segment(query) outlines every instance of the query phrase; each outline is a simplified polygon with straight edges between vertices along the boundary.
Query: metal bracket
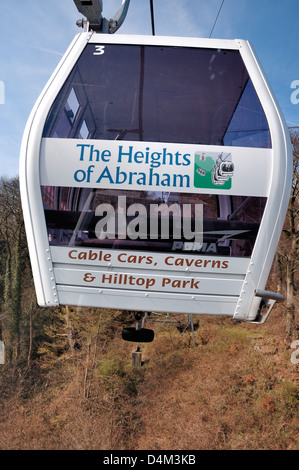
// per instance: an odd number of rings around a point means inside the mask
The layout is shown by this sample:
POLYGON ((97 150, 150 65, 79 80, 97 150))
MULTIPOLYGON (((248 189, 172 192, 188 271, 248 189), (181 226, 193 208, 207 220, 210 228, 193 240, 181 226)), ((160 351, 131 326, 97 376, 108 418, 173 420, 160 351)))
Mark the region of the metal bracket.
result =
POLYGON ((260 297, 264 299, 271 299, 279 303, 284 301, 285 299, 286 298, 282 295, 274 292, 269 291, 259 290, 257 289, 255 292, 255 296, 260 297))
POLYGON ((101 33, 112 34, 116 32, 124 22, 129 6, 130 0, 122 0, 121 6, 115 15, 111 19, 107 19, 102 17, 103 5, 103 0, 73 0, 79 12, 83 14, 87 19, 88 25, 87 27, 85 19, 77 21, 77 25, 85 29, 90 30, 101 33))
POLYGON ((147 313, 145 312, 135 312, 136 330, 140 330, 144 327, 144 323, 146 319, 147 315, 147 313))
POLYGON ((0 341, 0 364, 5 364, 5 346, 3 341, 0 341))
POLYGON ((268 291, 258 290, 255 291, 255 296, 262 298, 257 316, 255 320, 250 322, 250 323, 261 324, 265 323, 265 322, 268 318, 276 302, 283 302, 285 299, 283 295, 276 293, 268 291))

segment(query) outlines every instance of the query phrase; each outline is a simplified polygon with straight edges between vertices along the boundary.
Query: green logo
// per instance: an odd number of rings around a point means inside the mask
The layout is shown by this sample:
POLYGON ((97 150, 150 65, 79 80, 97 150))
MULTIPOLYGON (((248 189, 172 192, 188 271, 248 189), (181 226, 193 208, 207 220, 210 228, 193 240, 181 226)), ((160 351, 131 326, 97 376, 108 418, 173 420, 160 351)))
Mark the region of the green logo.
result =
POLYGON ((227 190, 231 189, 232 179, 234 172, 234 165, 232 161, 232 156, 230 153, 202 152, 195 152, 194 169, 194 186, 197 188, 206 188, 213 189, 218 188, 227 190))

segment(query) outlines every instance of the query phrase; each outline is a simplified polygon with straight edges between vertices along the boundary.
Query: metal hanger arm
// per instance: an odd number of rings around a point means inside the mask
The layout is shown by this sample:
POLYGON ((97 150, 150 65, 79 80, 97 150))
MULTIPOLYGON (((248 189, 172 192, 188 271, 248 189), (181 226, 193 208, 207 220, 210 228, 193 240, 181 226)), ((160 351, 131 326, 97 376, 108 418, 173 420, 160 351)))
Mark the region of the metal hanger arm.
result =
POLYGON ((74 2, 79 12, 85 16, 90 24, 94 27, 98 26, 99 30, 102 22, 102 18, 103 4, 102 0, 74 0, 74 2))
POLYGON ((115 33, 120 27, 123 23, 126 17, 128 10, 130 2, 130 0, 122 0, 122 5, 114 16, 109 22, 109 33, 115 33))
POLYGON ((102 17, 103 5, 103 0, 73 0, 79 12, 83 14, 86 17, 89 24, 89 28, 95 31, 103 33, 110 33, 112 34, 116 32, 124 22, 129 6, 130 0, 122 0, 121 6, 117 12, 112 19, 107 19, 102 17))

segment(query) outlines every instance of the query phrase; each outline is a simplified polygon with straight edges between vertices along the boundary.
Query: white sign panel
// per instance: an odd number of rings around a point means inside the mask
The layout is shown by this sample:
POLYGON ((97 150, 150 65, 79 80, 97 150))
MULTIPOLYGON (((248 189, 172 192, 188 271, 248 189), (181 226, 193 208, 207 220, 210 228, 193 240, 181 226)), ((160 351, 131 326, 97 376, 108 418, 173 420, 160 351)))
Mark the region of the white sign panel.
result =
POLYGON ((210 193, 216 190, 218 194, 230 192, 235 195, 267 196, 271 177, 271 150, 265 149, 229 148, 201 146, 173 144, 165 144, 134 142, 102 141, 66 139, 44 138, 42 142, 41 155, 41 171, 40 176, 42 185, 79 187, 154 190, 174 190, 178 192, 193 192, 210 193))

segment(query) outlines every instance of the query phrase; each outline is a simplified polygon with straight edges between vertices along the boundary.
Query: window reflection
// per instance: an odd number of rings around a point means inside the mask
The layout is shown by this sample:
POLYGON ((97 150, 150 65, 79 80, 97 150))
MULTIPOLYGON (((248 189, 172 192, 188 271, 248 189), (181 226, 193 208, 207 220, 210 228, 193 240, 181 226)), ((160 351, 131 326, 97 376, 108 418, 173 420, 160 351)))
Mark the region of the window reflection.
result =
POLYGON ((59 94, 49 114, 44 131, 44 137, 77 138, 86 138, 156 142, 164 142, 270 148, 271 142, 267 120, 244 64, 238 51, 174 47, 123 45, 106 45, 104 53, 99 56, 94 56, 95 44, 88 44, 59 94))
MULTIPOLYGON (((247 257, 251 255, 266 203, 266 198, 256 197, 235 196, 169 192, 165 191, 150 191, 98 189, 42 186, 43 200, 50 244, 58 246, 76 246, 118 249, 169 252, 191 252, 195 254, 207 253, 211 256, 236 256, 247 257), (190 218, 187 222, 193 231, 195 227, 195 205, 202 205, 203 211, 203 242, 201 246, 184 237, 184 232, 177 238, 176 226, 177 220, 183 223, 183 218, 190 218), (124 221, 127 229, 129 224, 138 214, 132 214, 128 209, 134 205, 142 207, 146 215, 143 231, 138 229, 140 236, 133 240, 126 232, 123 236, 123 226, 119 226, 120 221, 124 221), (96 229, 97 224, 104 216, 108 222, 107 212, 98 213, 97 209, 100 205, 110 211, 114 219, 112 226, 115 231, 114 235, 101 240, 96 229), (157 217, 153 210, 157 211, 158 230, 157 235, 153 240, 150 231, 152 221, 150 217, 157 217), (162 228, 163 220, 168 222, 169 236, 165 237, 162 228), (188 205, 191 211, 185 211, 184 205, 188 205)), ((106 232, 107 227, 103 226, 106 232)))

